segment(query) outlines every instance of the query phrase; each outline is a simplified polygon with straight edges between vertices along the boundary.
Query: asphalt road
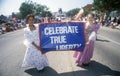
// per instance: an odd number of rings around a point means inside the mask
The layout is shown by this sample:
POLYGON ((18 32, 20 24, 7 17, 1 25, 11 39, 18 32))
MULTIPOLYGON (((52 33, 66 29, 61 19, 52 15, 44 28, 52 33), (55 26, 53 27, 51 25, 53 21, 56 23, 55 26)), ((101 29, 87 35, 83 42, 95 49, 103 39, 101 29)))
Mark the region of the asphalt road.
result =
POLYGON ((94 55, 92 59, 89 67, 84 68, 76 66, 75 60, 73 57, 73 51, 69 51, 63 52, 59 51, 55 52, 49 52, 45 54, 47 55, 49 62, 50 66, 45 68, 45 71, 43 72, 39 72, 34 68, 21 68, 22 61, 24 56, 26 47, 23 44, 24 37, 23 34, 23 29, 8 33, 0 35, 0 76, 120 76, 120 39, 119 41, 120 35, 120 30, 112 29, 105 27, 101 27, 101 28, 98 33, 98 40, 96 41, 95 46, 94 55))

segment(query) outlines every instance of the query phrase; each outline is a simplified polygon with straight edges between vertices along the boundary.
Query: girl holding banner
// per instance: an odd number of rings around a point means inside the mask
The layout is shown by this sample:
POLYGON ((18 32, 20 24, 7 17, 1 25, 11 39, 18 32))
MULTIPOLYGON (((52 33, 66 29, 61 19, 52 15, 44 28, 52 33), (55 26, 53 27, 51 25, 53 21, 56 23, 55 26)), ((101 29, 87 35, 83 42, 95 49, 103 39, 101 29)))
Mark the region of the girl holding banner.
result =
MULTIPOLYGON (((78 65, 79 66, 88 66, 90 62, 91 57, 92 59, 94 47, 94 43, 96 39, 96 32, 98 31, 99 27, 98 28, 99 25, 98 24, 94 24, 94 15, 92 14, 88 14, 87 17, 87 22, 85 23, 85 27, 86 41, 86 45, 83 52, 77 52, 77 50, 74 54, 74 58, 75 56, 77 58, 76 62, 78 65)), ((75 20, 78 20, 79 16, 80 18, 82 14, 84 11, 82 10, 84 9, 80 10, 78 14, 76 15, 75 20)))
POLYGON ((24 36, 26 40, 24 41, 24 45, 25 44, 27 48, 24 58, 23 62, 22 67, 33 67, 37 68, 38 71, 43 71, 44 67, 48 66, 48 60, 46 56, 47 55, 41 54, 40 48, 39 44, 40 46, 39 33, 38 26, 35 26, 34 23, 34 16, 30 14, 30 15, 27 16, 26 21, 28 22, 28 26, 24 29, 24 36))

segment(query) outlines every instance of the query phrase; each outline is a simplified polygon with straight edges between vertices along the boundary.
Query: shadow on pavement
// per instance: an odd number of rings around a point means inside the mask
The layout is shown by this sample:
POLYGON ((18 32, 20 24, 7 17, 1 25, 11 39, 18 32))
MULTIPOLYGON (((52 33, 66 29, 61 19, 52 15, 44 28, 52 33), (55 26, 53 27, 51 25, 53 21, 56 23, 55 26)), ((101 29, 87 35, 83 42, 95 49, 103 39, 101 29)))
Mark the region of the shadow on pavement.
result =
POLYGON ((42 71, 37 71, 37 69, 33 68, 31 69, 25 70, 25 72, 33 76, 58 76, 59 75, 55 70, 50 67, 46 67, 45 66, 44 71, 40 72, 42 71))
POLYGON ((108 40, 96 39, 96 41, 107 42, 111 42, 108 40))
POLYGON ((82 70, 74 71, 74 75, 67 75, 71 73, 73 72, 66 73, 63 73, 60 75, 65 76, 120 76, 120 72, 118 71, 111 70, 110 68, 102 64, 95 61, 91 61, 90 65, 84 69, 86 69, 87 70, 82 70))
POLYGON ((35 69, 31 69, 24 71, 27 73, 33 76, 120 76, 120 72, 118 71, 111 70, 110 68, 102 64, 95 61, 91 61, 90 65, 88 67, 84 68, 86 70, 81 70, 69 72, 61 73, 60 74, 55 71, 55 70, 50 67, 46 67, 44 72, 39 72, 35 69))

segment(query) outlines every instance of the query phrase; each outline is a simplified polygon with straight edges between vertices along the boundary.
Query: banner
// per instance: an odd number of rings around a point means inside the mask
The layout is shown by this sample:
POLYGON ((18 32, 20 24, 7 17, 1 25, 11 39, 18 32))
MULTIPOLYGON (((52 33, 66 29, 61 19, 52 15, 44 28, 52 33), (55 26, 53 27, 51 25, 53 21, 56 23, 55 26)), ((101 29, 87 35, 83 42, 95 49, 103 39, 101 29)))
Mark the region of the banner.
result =
POLYGON ((85 42, 84 27, 84 23, 80 22, 62 22, 64 23, 60 22, 62 23, 48 23, 40 24, 39 28, 40 44, 41 49, 42 53, 45 53, 49 51, 65 51, 70 50, 79 51, 83 51, 85 46, 85 42))

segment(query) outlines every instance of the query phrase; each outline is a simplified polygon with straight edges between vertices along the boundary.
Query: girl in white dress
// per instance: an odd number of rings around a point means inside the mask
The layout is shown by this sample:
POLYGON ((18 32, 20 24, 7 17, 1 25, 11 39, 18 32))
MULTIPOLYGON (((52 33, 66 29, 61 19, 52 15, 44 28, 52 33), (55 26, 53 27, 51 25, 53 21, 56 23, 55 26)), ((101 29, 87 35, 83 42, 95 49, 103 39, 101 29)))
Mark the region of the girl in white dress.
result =
POLYGON ((23 62, 22 67, 33 67, 37 68, 38 72, 39 71, 44 69, 44 67, 48 66, 48 60, 45 54, 42 54, 40 50, 40 46, 39 33, 38 26, 35 26, 34 23, 34 16, 30 14, 31 15, 28 15, 26 19, 28 23, 28 25, 24 30, 24 34, 25 40, 24 44, 25 44, 27 48, 26 51, 23 62))

